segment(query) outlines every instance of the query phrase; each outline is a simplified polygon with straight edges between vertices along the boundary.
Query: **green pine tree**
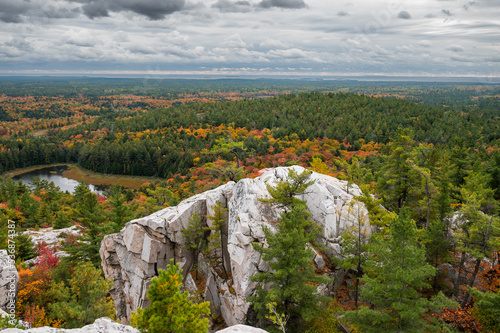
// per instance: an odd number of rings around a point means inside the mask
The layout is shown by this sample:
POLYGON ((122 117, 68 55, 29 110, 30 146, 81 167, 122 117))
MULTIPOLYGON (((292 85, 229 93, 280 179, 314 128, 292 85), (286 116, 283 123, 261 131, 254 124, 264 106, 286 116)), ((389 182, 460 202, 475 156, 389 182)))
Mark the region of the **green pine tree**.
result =
POLYGON ((113 232, 119 232, 129 220, 133 219, 134 215, 138 208, 138 204, 134 203, 129 205, 126 204, 127 200, 127 196, 123 192, 122 187, 118 185, 114 185, 110 188, 108 200, 112 208, 110 217, 112 224, 113 232))
POLYGON ((212 232, 208 238, 208 245, 206 252, 212 266, 215 266, 221 269, 225 278, 229 278, 226 267, 227 263, 224 254, 224 248, 227 248, 227 244, 224 244, 227 239, 227 229, 225 212, 228 210, 226 209, 221 201, 217 201, 215 205, 211 206, 214 212, 212 216, 207 216, 207 219, 212 221, 212 226, 204 228, 212 232))
POLYGON ((30 236, 21 232, 15 237, 16 253, 16 259, 23 261, 31 259, 35 257, 36 255, 35 247, 33 242, 30 236))
POLYGON ((430 309, 437 310, 446 303, 444 295, 440 294, 434 300, 428 300, 420 295, 420 290, 429 287, 428 280, 434 276, 435 268, 426 263, 425 249, 420 247, 417 242, 417 229, 414 221, 410 219, 408 210, 402 210, 400 216, 392 221, 389 240, 376 242, 370 252, 371 256, 366 263, 366 273, 363 278, 364 285, 361 291, 361 299, 371 304, 370 308, 364 307, 356 311, 350 311, 346 313, 346 318, 363 332, 423 332, 427 322, 420 316, 430 309))
POLYGON ((474 288, 469 288, 469 293, 472 295, 475 302, 474 307, 472 311, 479 319, 479 320, 486 330, 486 332, 500 332, 500 292, 482 292, 474 288))
POLYGON ((267 227, 263 227, 268 247, 253 243, 254 248, 270 266, 270 272, 256 274, 251 280, 259 282, 256 294, 249 298, 258 314, 263 319, 268 313, 268 304, 276 302, 276 311, 289 318, 287 326, 293 331, 298 331, 303 324, 317 315, 320 301, 322 297, 317 293, 317 285, 330 281, 325 277, 316 275, 312 263, 314 253, 309 246, 313 244, 320 231, 316 224, 307 218, 311 215, 306 209, 306 203, 294 196, 303 193, 312 182, 308 180, 310 173, 306 172, 299 174, 290 169, 288 176, 289 180, 280 182, 274 187, 268 186, 268 190, 271 195, 271 199, 262 200, 277 205, 284 209, 280 220, 276 225, 276 232, 267 227))
POLYGON ((152 284, 147 292, 147 296, 151 303, 149 307, 145 309, 138 309, 132 315, 131 321, 133 326, 137 328, 142 332, 153 333, 198 333, 207 332, 209 328, 209 322, 207 318, 210 312, 209 307, 209 302, 205 302, 198 304, 191 301, 187 292, 181 292, 182 285, 182 270, 172 259, 166 270, 159 270, 159 276, 152 279, 152 284))
POLYGON ((386 157, 382 168, 378 175, 377 189, 384 201, 384 206, 390 210, 397 212, 401 208, 410 206, 415 200, 414 188, 418 188, 418 175, 407 162, 415 145, 413 138, 413 133, 409 130, 404 130, 398 130, 398 134, 396 138, 393 142, 394 147, 390 155, 386 157))
POLYGON ((338 261, 340 266, 351 271, 355 277, 355 282, 354 286, 355 290, 355 307, 358 308, 359 278, 361 277, 368 254, 369 228, 365 222, 368 222, 368 218, 363 211, 361 203, 356 196, 354 199, 350 201, 348 209, 349 214, 347 218, 352 224, 351 228, 344 230, 342 237, 342 250, 341 257, 338 261))
POLYGON ((58 283, 56 282, 50 291, 54 303, 49 305, 50 312, 50 316, 55 319, 62 319, 65 321, 64 328, 71 328, 81 327, 93 323, 97 318, 106 317, 115 318, 115 312, 113 300, 108 295, 109 291, 113 285, 112 279, 105 280, 101 275, 100 270, 94 267, 88 262, 81 262, 75 267, 72 275, 67 283, 62 282, 58 283))
POLYGON ((184 238, 185 242, 184 248, 191 252, 194 260, 193 265, 193 269, 196 270, 196 277, 198 277, 198 257, 200 253, 205 249, 206 245, 206 241, 202 218, 201 218, 196 211, 189 219, 188 222, 189 223, 187 228, 181 230, 184 238))
MULTIPOLYGON (((455 286, 455 296, 459 297, 460 286, 462 282, 462 274, 465 270, 465 263, 467 254, 473 255, 476 259, 474 270, 470 278, 467 283, 470 287, 474 286, 475 280, 480 268, 481 261, 492 253, 498 250, 498 245, 500 241, 500 222, 498 218, 486 214, 482 211, 487 211, 489 205, 495 203, 489 203, 494 193, 488 186, 489 180, 486 175, 478 172, 471 171, 464 179, 465 183, 460 189, 462 199, 460 229, 458 233, 458 246, 462 251, 462 255, 459 267, 459 272, 455 286)), ((467 291, 462 302, 462 306, 466 305, 469 299, 469 294, 467 291)))
POLYGON ((79 239, 76 246, 69 246, 64 249, 72 255, 72 259, 76 260, 91 261, 96 267, 100 267, 100 256, 99 252, 102 239, 103 239, 104 235, 111 233, 113 231, 111 226, 105 224, 107 218, 107 214, 99 203, 96 194, 89 192, 82 193, 77 202, 76 214, 79 218, 79 221, 83 227, 84 233, 79 239))

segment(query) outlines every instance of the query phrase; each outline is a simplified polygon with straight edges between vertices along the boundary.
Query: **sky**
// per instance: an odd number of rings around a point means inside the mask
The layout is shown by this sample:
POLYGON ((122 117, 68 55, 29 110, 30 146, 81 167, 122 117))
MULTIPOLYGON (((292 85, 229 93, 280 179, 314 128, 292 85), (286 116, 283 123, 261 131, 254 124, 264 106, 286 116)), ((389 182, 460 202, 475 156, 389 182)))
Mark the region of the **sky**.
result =
POLYGON ((116 74, 140 74, 151 77, 162 74, 182 73, 256 75, 355 75, 500 77, 500 0, 351 0, 138 0, 0 0, 0 74, 24 73, 29 74, 59 73, 116 74))

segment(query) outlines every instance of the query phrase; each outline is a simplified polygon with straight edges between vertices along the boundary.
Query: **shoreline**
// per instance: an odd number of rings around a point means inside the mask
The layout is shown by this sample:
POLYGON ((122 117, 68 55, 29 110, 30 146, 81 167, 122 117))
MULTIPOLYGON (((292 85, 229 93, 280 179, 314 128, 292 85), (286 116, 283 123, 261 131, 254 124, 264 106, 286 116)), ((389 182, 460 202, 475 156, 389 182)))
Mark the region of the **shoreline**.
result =
POLYGON ((83 181, 87 184, 98 185, 107 185, 109 186, 117 184, 127 188, 139 189, 142 184, 150 182, 157 182, 163 180, 162 178, 151 177, 131 176, 122 175, 102 174, 87 170, 73 164, 61 163, 56 164, 38 165, 29 167, 16 169, 4 173, 0 176, 7 178, 12 178, 28 172, 30 172, 50 167, 65 166, 69 168, 63 171, 63 177, 79 181, 83 181))

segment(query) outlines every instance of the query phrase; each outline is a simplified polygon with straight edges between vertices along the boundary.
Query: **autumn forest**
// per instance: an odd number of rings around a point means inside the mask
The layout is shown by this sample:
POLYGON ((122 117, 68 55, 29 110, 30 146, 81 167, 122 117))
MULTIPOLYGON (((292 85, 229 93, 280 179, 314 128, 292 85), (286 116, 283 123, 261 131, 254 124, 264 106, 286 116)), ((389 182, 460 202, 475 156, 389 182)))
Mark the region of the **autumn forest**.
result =
MULTIPOLYGON (((20 280, 15 318, 29 322, 31 326, 80 327, 104 316, 113 317, 115 308, 108 293, 113 284, 102 276, 99 253, 100 242, 105 235, 120 231, 127 221, 147 215, 230 181, 256 177, 263 168, 297 165, 359 185, 365 195, 359 199, 367 207, 374 233, 370 241, 355 243, 351 257, 360 259, 342 263, 333 261, 329 265, 344 265, 348 272, 335 299, 330 299, 315 318, 290 324, 298 332, 333 332, 347 327, 358 332, 372 332, 371 323, 378 321, 383 329, 405 316, 411 319, 407 332, 498 332, 500 328, 500 216, 500 85, 484 83, 379 82, 340 80, 219 79, 189 80, 74 78, 18 78, 0 78, 0 248, 7 249, 7 225, 12 219, 17 225, 16 257, 20 280), (432 306, 403 309, 378 301, 377 295, 390 289, 369 289, 375 285, 384 286, 383 273, 377 270, 369 254, 380 253, 390 248, 392 254, 403 243, 428 264, 430 273, 422 276, 423 283, 402 296, 432 306), (39 179, 30 184, 12 181, 12 175, 50 165, 65 165, 75 172, 94 175, 108 185, 102 194, 92 193, 84 177, 73 193, 64 192, 52 183, 39 179), (61 229, 76 226, 83 231, 80 238, 67 234, 60 249, 34 243, 21 231, 48 228, 61 229), (398 237, 409 224, 415 228, 406 242, 398 241, 398 237), (65 250, 70 256, 57 258, 57 250, 65 250), (80 276, 85 276, 93 289, 89 290, 80 276)), ((221 328, 220 319, 211 318, 212 327, 221 328)), ((270 333, 280 327, 271 320, 268 324, 270 333)))

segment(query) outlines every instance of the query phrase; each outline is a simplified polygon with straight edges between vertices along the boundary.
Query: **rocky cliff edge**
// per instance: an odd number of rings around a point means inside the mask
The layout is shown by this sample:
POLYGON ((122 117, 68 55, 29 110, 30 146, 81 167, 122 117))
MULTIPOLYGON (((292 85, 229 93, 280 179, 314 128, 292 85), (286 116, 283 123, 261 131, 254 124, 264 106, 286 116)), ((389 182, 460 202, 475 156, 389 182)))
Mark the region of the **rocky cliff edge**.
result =
MULTIPOLYGON (((102 241, 100 253, 105 276, 114 280, 114 286, 111 292, 117 311, 117 317, 126 322, 130 319, 130 315, 136 308, 149 306, 146 295, 151 279, 157 275, 159 269, 165 269, 171 258, 184 270, 186 288, 193 292, 199 288, 205 300, 210 301, 213 313, 220 313, 228 326, 246 323, 249 312, 249 304, 246 300, 255 292, 256 284, 249 278, 260 271, 268 271, 268 266, 251 246, 253 242, 265 243, 265 238, 261 227, 266 225, 272 228, 274 222, 279 219, 280 211, 259 200, 270 197, 265 184, 273 186, 280 180, 286 180, 290 167, 299 173, 305 170, 299 166, 264 169, 256 179, 242 179, 238 183, 230 182, 215 189, 194 196, 183 201, 178 206, 166 208, 148 216, 128 222, 119 233, 106 236, 102 241), (190 252, 184 249, 185 241, 182 235, 182 229, 187 227, 191 216, 196 212, 202 218, 213 214, 213 207, 220 200, 228 209, 226 219, 227 230, 223 233, 222 250, 226 259, 224 264, 230 278, 223 278, 220 273, 210 266, 206 258, 200 253, 198 271, 205 283, 197 285, 189 273, 193 267, 194 259, 190 252)), ((325 253, 316 255, 314 262, 318 269, 331 276, 342 275, 342 271, 326 265, 331 257, 338 256, 341 250, 340 244, 342 232, 351 227, 356 218, 353 212, 360 212, 364 219, 364 232, 369 233, 370 229, 366 210, 362 204, 349 205, 353 197, 361 193, 356 185, 347 186, 347 182, 325 175, 313 172, 309 179, 315 181, 299 199, 306 200, 313 221, 322 227, 323 232, 320 241, 327 249, 325 253)), ((321 291, 326 294, 332 293, 336 287, 334 282, 331 286, 321 286, 321 291)), ((203 223, 210 227, 211 220, 204 218, 203 223)))

